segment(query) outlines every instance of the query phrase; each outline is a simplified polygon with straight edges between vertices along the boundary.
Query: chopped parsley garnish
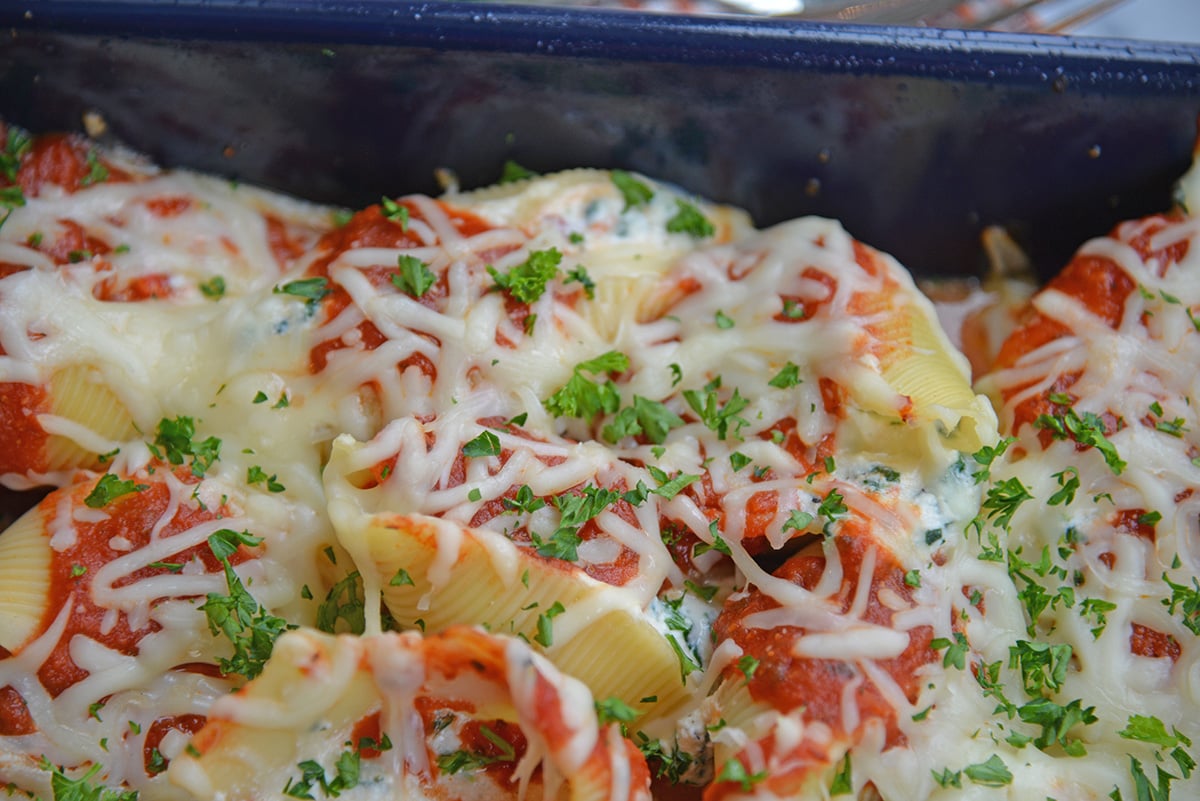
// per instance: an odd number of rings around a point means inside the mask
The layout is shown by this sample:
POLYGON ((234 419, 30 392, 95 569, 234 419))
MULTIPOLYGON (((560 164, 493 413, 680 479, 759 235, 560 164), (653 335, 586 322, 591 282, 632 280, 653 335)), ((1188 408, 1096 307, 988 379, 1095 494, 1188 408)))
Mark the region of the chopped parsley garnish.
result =
POLYGON ((744 676, 747 683, 752 679, 760 663, 759 660, 752 656, 747 654, 739 658, 736 664, 738 669, 744 676))
POLYGON ((1165 748, 1173 748, 1179 745, 1191 746, 1191 740, 1174 728, 1172 733, 1168 733, 1163 722, 1157 717, 1134 714, 1129 719, 1125 728, 1117 732, 1122 738, 1150 743, 1165 748))
POLYGON ((537 553, 542 556, 570 562, 578 561, 577 547, 582 541, 576 528, 558 528, 549 538, 544 539, 534 532, 530 532, 530 537, 537 553))
POLYGON ((313 278, 301 279, 275 287, 273 291, 277 294, 285 294, 304 299, 311 304, 318 302, 332 292, 328 287, 328 280, 322 276, 313 278))
POLYGON ((394 576, 389 581, 389 586, 416 586, 408 571, 403 568, 399 568, 394 576))
POLYGON ((16 126, 9 126, 5 146, 0 152, 0 171, 7 180, 16 183, 21 159, 30 149, 32 145, 32 138, 28 131, 16 126))
POLYGON ((39 764, 42 769, 51 771, 50 784, 55 801, 137 801, 139 796, 138 791, 132 790, 122 792, 100 785, 92 785, 91 780, 102 768, 102 764, 94 763, 80 779, 71 779, 63 771, 61 767, 52 765, 44 756, 39 764))
POLYGON ((224 278, 218 275, 213 277, 207 281, 199 283, 199 289, 204 296, 212 300, 218 300, 225 294, 226 288, 226 283, 224 278))
POLYGON ((86 155, 85 163, 88 168, 88 173, 80 180, 80 185, 85 187, 108 180, 109 172, 105 165, 98 158, 94 150, 89 149, 86 155))
POLYGON ((1012 477, 989 488, 982 506, 988 519, 993 521, 994 525, 1006 530, 1010 527, 1013 516, 1022 503, 1034 497, 1017 477, 1012 477))
POLYGON ((598 720, 601 725, 612 722, 627 723, 632 722, 639 714, 636 710, 626 704, 618 698, 614 697, 605 698, 594 702, 598 720))
POLYGON ((544 499, 533 495, 531 488, 527 485, 522 485, 517 491, 513 498, 503 498, 503 505, 506 511, 513 511, 518 512, 531 513, 544 507, 545 503, 544 499))
POLYGON ((620 394, 610 378, 603 385, 585 377, 584 373, 599 374, 613 372, 622 372, 628 369, 629 361, 626 355, 617 351, 609 351, 594 358, 577 364, 569 381, 542 403, 546 409, 555 416, 577 417, 590 421, 601 413, 615 413, 620 405, 620 394))
POLYGON ((1073 467, 1069 467, 1064 470, 1053 474, 1058 482, 1060 489, 1054 492, 1047 500, 1047 505, 1069 505, 1074 501, 1075 495, 1081 485, 1077 469, 1073 467))
POLYGON ((559 602, 555 601, 544 613, 539 614, 536 625, 537 631, 533 639, 537 643, 545 647, 550 647, 553 643, 553 639, 552 620, 566 611, 564 606, 559 602))
POLYGON ((1182 623, 1195 634, 1200 635, 1200 581, 1192 576, 1192 587, 1172 582, 1164 571, 1162 576, 1163 580, 1171 590, 1171 599, 1162 599, 1162 603, 1172 615, 1178 607, 1183 613, 1182 623))
POLYGON ((410 218, 410 213, 407 207, 387 197, 381 197, 381 212, 384 218, 390 221, 399 223, 402 231, 407 231, 409 226, 410 218))
POLYGON ((830 795, 833 796, 849 794, 853 793, 852 769, 851 764, 851 755, 847 752, 842 763, 834 777, 830 787, 830 795))
POLYGON ((943 659, 943 667, 954 667, 960 670, 964 669, 966 665, 966 656, 969 650, 968 642, 963 634, 956 631, 953 635, 953 640, 938 637, 932 640, 930 644, 931 649, 935 651, 946 649, 943 659))
POLYGON ((313 790, 319 788, 325 797, 337 798, 342 792, 357 787, 360 777, 360 754, 358 750, 349 750, 341 753, 335 764, 335 776, 329 778, 324 767, 314 760, 301 761, 297 766, 302 771, 299 779, 289 778, 283 790, 284 795, 300 799, 314 800, 313 790))
POLYGON ((352 571, 339 581, 328 591, 324 600, 318 606, 316 620, 317 629, 330 633, 336 633, 338 628, 338 620, 345 621, 347 629, 351 634, 362 634, 365 629, 365 598, 362 579, 359 571, 352 571))
POLYGON ((247 473, 247 483, 252 485, 260 483, 265 483, 268 490, 276 493, 285 491, 285 486, 278 482, 276 474, 267 475, 265 471, 259 466, 255 465, 248 468, 247 473))
POLYGON ((817 510, 818 516, 823 517, 830 523, 845 517, 849 511, 840 492, 836 489, 831 489, 819 505, 817 510))
POLYGON ((755 785, 768 777, 765 770, 750 774, 738 758, 734 757, 726 761, 717 777, 716 781, 732 782, 737 783, 743 792, 750 792, 755 785))
POLYGON ((648 204, 654 195, 653 191, 643 182, 634 177, 625 170, 611 170, 611 180, 623 197, 625 205, 624 210, 634 207, 648 204))
POLYGON ((1015 442, 1015 438, 1005 437, 998 441, 995 446, 983 446, 972 455, 973 460, 984 468, 974 474, 976 484, 981 483, 989 477, 990 473, 989 469, 997 458, 1004 454, 1008 447, 1015 442))
POLYGON ((611 490, 590 485, 583 488, 579 494, 569 493, 553 497, 552 501, 561 514, 558 527, 550 537, 544 538, 533 532, 529 533, 538 555, 573 562, 578 560, 577 548, 581 541, 579 530, 587 521, 595 517, 621 498, 620 494, 611 490))
POLYGON ((695 205, 683 200, 677 200, 677 213, 667 222, 666 231, 674 233, 685 233, 697 238, 703 238, 711 236, 715 233, 715 229, 711 222, 699 211, 695 205))
POLYGON ((735 451, 729 454, 729 461, 734 472, 738 472, 752 462, 752 458, 738 451, 735 451))
POLYGON ((208 543, 211 550, 218 559, 227 559, 233 556, 240 546, 255 547, 263 543, 263 538, 252 535, 247 531, 237 532, 228 528, 218 530, 208 537, 208 543))
POLYGON ((439 771, 451 775, 464 771, 474 771, 497 763, 514 761, 516 757, 512 744, 500 737, 493 729, 482 723, 479 728, 480 733, 498 749, 499 753, 492 755, 471 751, 459 750, 446 754, 437 755, 437 763, 439 771))
POLYGON ((611 443, 615 443, 626 437, 634 437, 644 434, 649 441, 656 444, 663 444, 670 430, 683 425, 684 421, 664 404, 635 395, 632 406, 622 407, 611 422, 603 428, 602 436, 611 443))
POLYGON ((728 436, 730 424, 733 426, 733 436, 740 439, 739 431, 750 422, 739 416, 738 412, 744 410, 750 402, 741 395, 736 387, 727 403, 719 404, 716 389, 706 389, 703 396, 695 390, 684 390, 683 395, 684 399, 707 427, 717 433, 718 439, 723 440, 728 436))
POLYGON ((1079 724, 1088 725, 1099 720, 1094 714, 1094 707, 1082 708, 1082 699, 1076 699, 1063 706, 1047 698, 1037 698, 1017 708, 1018 717, 1023 721, 1042 727, 1041 733, 1033 740, 1033 744, 1041 750, 1045 750, 1054 745, 1060 745, 1069 756, 1079 757, 1086 755, 1086 749, 1081 740, 1070 736, 1069 731, 1079 724))
POLYGON ((501 452, 501 446, 497 434, 486 430, 471 440, 464 444, 462 451, 465 456, 470 457, 499 456, 501 452))
POLYGON ((0 227, 8 219, 14 209, 25 205, 26 201, 20 186, 11 186, 9 187, 0 188, 0 208, 6 208, 7 210, 2 218, 0 218, 0 227))
POLYGON ((663 470, 652 465, 648 465, 647 470, 659 485, 658 487, 649 491, 667 500, 673 499, 680 491, 701 478, 698 474, 686 474, 681 472, 672 478, 667 475, 663 470))
POLYGON ((1062 688, 1073 651, 1072 645, 1067 644, 1051 645, 1045 642, 1018 640, 1010 649, 1009 666, 1020 670, 1024 689, 1029 696, 1041 696, 1045 690, 1055 692, 1062 688))
POLYGON ((415 298, 421 298, 437 281, 437 275, 431 271, 426 263, 410 255, 398 255, 398 272, 391 274, 390 279, 392 284, 401 291, 415 298))
POLYGON ((163 418, 158 425, 154 443, 147 445, 156 458, 165 459, 173 465, 183 465, 185 457, 191 457, 191 471, 195 477, 202 478, 213 462, 219 459, 221 440, 211 436, 203 440, 195 440, 195 421, 190 417, 180 416, 173 419, 163 418))
POLYGON ((685 751, 677 747, 672 750, 667 750, 660 739, 651 739, 644 732, 638 731, 637 736, 637 747, 646 758, 648 763, 654 768, 655 776, 660 779, 664 778, 677 785, 693 763, 693 757, 685 751))
POLYGON ((564 280, 564 284, 575 282, 581 284, 585 294, 588 299, 594 299, 595 295, 595 283, 583 266, 577 266, 568 272, 567 276, 564 280))
POLYGON ((505 290, 517 301, 528 304, 535 302, 544 294, 548 282, 558 275, 562 254, 554 248, 531 252, 526 261, 514 267, 507 274, 502 274, 490 265, 486 268, 498 287, 505 290))
POLYGON ((727 330, 735 327, 735 321, 720 310, 718 310, 715 315, 715 324, 719 330, 727 330))
POLYGON ((1050 431, 1055 439, 1072 439, 1080 444, 1091 446, 1101 453, 1106 463, 1115 475, 1120 475, 1126 466, 1126 462, 1120 458, 1114 445, 1107 439, 1104 421, 1095 413, 1085 412, 1081 416, 1073 409, 1067 409, 1063 415, 1040 414, 1033 424, 1037 428, 1050 431))
POLYGON ((236 673, 251 680, 260 674, 271 654, 275 640, 285 629, 294 628, 283 619, 267 612, 245 588, 229 562, 229 557, 236 548, 230 549, 229 538, 217 536, 227 531, 240 541, 261 539, 246 534, 238 535, 228 529, 209 536, 210 548, 223 565, 228 594, 209 593, 205 603, 199 608, 205 612, 209 628, 213 636, 224 634, 235 646, 232 659, 218 658, 218 664, 222 674, 236 673))
POLYGON ((106 473, 100 479, 95 487, 85 499, 85 505, 91 508, 99 509, 104 507, 119 497, 148 489, 148 485, 136 483, 132 480, 123 480, 111 473, 106 473))
POLYGON ((782 369, 773 377, 768 382, 769 386, 780 389, 786 389, 796 386, 802 382, 799 376, 799 366, 789 361, 788 361, 782 369))
POLYGON ((789 518, 783 524, 781 530, 785 532, 789 530, 794 530, 798 532, 802 532, 813 522, 814 518, 812 514, 799 510, 794 509, 790 511, 789 518))
POLYGON ((709 526, 709 532, 713 539, 713 543, 699 542, 693 548, 693 556, 699 556, 710 551, 714 551, 727 555, 732 555, 728 544, 720 535, 718 529, 718 521, 712 520, 709 526))
POLYGON ((984 786, 993 787, 1004 786, 1010 784, 1013 778, 1012 774, 1002 759, 994 754, 984 762, 970 765, 963 769, 963 773, 974 783, 984 786))
POLYGON ((501 173, 498 183, 502 184, 515 182, 538 176, 537 173, 526 168, 514 160, 510 159, 506 159, 502 167, 501 173))

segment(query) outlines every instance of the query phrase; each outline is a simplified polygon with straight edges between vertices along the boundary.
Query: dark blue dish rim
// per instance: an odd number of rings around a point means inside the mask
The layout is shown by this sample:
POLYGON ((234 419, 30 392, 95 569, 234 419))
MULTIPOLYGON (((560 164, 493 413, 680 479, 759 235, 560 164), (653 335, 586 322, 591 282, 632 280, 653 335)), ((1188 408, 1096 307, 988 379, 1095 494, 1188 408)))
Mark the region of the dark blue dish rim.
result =
POLYGON ((1091 78, 1082 82, 1111 89, 1149 84, 1185 95, 1200 93, 1200 45, 886 26, 832 24, 726 16, 665 15, 615 10, 454 2, 311 2, 288 0, 155 2, 151 0, 29 0, 0 4, 0 25, 15 30, 44 30, 100 36, 276 42, 320 42, 429 48, 435 50, 480 50, 641 62, 660 62, 886 75, 910 75, 941 80, 1038 83, 1063 72, 1091 78))

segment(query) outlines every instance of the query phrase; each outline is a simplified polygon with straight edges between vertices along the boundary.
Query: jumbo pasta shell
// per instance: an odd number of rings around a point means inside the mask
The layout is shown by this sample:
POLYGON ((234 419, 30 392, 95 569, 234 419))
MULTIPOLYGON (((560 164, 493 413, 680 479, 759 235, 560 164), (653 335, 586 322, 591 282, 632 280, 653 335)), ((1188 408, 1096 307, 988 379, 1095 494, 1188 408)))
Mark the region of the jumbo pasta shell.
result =
POLYGON ((36 634, 49 606, 51 579, 50 573, 52 552, 45 529, 44 517, 39 506, 27 512, 0 535, 0 614, 0 647, 15 654, 36 634))
MULTIPOLYGON (((55 372, 50 379, 50 404, 49 413, 84 428, 105 441, 120 442, 135 437, 136 433, 131 415, 119 398, 104 382, 98 371, 85 365, 71 365, 55 372)), ((48 470, 55 471, 79 467, 90 467, 97 465, 97 454, 79 444, 76 440, 64 435, 51 433, 46 441, 46 464, 48 470)))
POLYGON ((339 528, 339 537, 351 553, 367 553, 370 563, 357 565, 361 571, 374 573, 389 611, 402 624, 413 625, 417 620, 431 633, 453 625, 481 625, 494 632, 515 635, 539 645, 559 669, 583 681, 597 698, 615 697, 644 712, 647 720, 669 714, 682 706, 687 698, 677 656, 665 636, 653 626, 629 591, 600 582, 559 561, 542 559, 493 532, 470 529, 424 516, 364 516, 356 532, 339 528), (452 557, 452 581, 434 580, 452 557), (641 702, 646 697, 657 697, 657 702, 641 702), (555 615, 556 603, 564 610, 555 615))

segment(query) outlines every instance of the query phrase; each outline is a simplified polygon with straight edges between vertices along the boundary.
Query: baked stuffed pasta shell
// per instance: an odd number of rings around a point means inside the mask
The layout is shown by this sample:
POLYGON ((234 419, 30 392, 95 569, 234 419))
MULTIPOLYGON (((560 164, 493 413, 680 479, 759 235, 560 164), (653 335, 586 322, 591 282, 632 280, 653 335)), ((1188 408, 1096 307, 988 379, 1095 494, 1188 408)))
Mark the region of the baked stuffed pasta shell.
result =
MULTIPOLYGON (((1197 492, 1199 485, 1195 365, 1200 343, 1196 219, 1184 204, 1170 212, 1121 223, 1109 235, 1086 242, 1062 271, 1034 296, 1026 314, 978 385, 996 401, 1006 450, 993 463, 978 535, 1012 579, 1013 591, 989 590, 967 634, 977 651, 968 662, 986 678, 992 698, 1004 698, 995 715, 974 737, 981 739, 1020 729, 1025 737, 1010 737, 1003 758, 1015 764, 1030 762, 1050 777, 1038 791, 1087 798, 1137 798, 1152 781, 1159 795, 1196 793, 1191 744, 1200 732, 1193 685, 1196 669, 1197 492), (1036 719, 1043 729, 1021 727, 1038 710, 1051 713, 1036 719)), ((1194 188, 1195 174, 1184 178, 1184 200, 1194 188)))
POLYGON ((162 417, 155 405, 165 388, 185 379, 175 365, 194 370, 194 359, 214 343, 196 343, 196 337, 222 319, 217 303, 272 286, 333 222, 331 211, 218 179, 184 172, 163 172, 132 154, 98 147, 79 137, 49 135, 34 137, 18 127, 0 127, 5 157, 0 179, 6 213, 0 233, 0 301, 5 311, 0 328, 0 414, 0 476, 10 486, 62 483, 74 468, 98 469, 100 456, 162 417), (128 352, 133 346, 144 352, 135 357, 128 352))
POLYGON ((643 756, 614 723, 599 725, 592 695, 577 681, 562 674, 520 640, 467 628, 453 628, 424 638, 417 633, 335 637, 304 629, 281 636, 267 671, 237 694, 224 697, 213 706, 208 722, 170 769, 170 779, 199 799, 243 799, 320 794, 349 798, 418 797, 445 799, 465 797, 649 801, 650 775, 643 756))

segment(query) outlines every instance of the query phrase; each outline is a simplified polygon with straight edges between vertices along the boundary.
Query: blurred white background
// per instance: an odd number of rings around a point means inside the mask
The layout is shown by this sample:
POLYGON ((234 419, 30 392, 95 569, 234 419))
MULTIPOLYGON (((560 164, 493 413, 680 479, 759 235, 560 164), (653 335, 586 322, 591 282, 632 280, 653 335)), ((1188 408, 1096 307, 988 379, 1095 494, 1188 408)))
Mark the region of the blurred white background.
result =
POLYGON ((1075 34, 1182 42, 1200 43, 1200 0, 1127 0, 1129 1, 1097 19, 1089 22, 1074 30, 1075 34))

